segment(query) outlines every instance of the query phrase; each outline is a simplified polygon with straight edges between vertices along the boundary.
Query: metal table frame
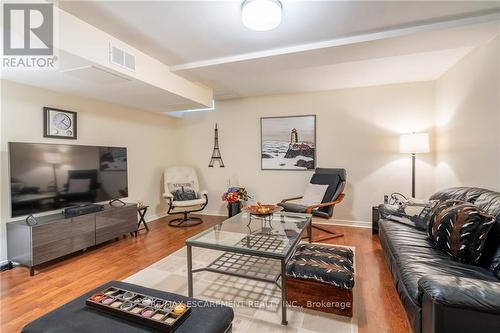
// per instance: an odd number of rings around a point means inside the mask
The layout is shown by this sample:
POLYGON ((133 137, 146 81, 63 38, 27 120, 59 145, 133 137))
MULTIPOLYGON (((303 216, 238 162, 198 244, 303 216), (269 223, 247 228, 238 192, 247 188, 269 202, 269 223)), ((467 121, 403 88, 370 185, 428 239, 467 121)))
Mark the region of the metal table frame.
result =
POLYGON ((237 248, 229 246, 198 243, 199 244, 192 243, 188 240, 186 241, 187 253, 188 292, 188 297, 193 297, 193 273, 205 271, 244 278, 264 282, 276 284, 281 290, 282 325, 287 325, 286 302, 286 285, 284 277, 286 276, 286 265, 295 252, 297 246, 301 240, 303 233, 307 228, 308 242, 311 243, 312 239, 312 217, 309 217, 305 226, 300 232, 294 242, 291 244, 290 249, 285 255, 286 256, 270 253, 261 253, 257 254, 253 251, 242 248, 237 248), (192 270, 192 247, 196 247, 245 255, 261 258, 266 258, 280 261, 280 272, 275 279, 265 279, 238 273, 234 273, 222 270, 211 268, 210 266, 217 261, 220 257, 207 267, 192 270), (280 283, 277 282, 281 279, 280 283))

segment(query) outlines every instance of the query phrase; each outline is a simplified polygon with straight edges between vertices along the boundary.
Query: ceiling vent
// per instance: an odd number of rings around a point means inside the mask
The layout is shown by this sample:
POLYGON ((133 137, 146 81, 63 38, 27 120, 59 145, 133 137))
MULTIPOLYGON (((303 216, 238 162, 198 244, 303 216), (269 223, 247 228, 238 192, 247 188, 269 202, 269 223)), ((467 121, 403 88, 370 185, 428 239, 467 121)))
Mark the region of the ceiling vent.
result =
POLYGON ((127 69, 135 72, 135 56, 114 45, 110 44, 110 61, 111 63, 127 69))

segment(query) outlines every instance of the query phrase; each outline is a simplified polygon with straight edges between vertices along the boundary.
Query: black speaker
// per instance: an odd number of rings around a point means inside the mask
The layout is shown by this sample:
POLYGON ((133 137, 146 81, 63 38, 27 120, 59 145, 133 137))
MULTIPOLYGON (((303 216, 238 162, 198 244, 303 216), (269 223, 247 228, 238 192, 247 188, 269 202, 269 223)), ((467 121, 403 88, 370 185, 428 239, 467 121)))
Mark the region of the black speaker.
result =
POLYGON ((379 223, 380 215, 378 206, 374 206, 373 208, 372 206, 372 233, 374 234, 378 234, 379 226, 378 221, 379 223))

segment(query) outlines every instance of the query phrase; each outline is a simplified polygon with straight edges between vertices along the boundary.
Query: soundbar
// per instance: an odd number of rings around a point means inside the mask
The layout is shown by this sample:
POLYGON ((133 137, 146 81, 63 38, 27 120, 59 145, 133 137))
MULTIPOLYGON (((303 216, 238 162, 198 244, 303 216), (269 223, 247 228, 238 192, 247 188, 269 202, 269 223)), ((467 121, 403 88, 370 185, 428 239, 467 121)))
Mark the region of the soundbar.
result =
POLYGON ((63 214, 66 218, 71 217, 75 217, 87 214, 98 212, 103 210, 104 206, 103 205, 95 204, 80 204, 82 205, 73 206, 63 209, 63 214))

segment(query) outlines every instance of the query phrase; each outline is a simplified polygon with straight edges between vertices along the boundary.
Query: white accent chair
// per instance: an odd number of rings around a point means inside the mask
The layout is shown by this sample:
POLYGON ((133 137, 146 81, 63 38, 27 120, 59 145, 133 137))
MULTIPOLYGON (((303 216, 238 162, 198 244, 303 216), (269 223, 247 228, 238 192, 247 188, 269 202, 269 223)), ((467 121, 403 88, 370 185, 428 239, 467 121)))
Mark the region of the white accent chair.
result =
POLYGON ((199 184, 197 175, 194 168, 186 166, 173 166, 165 169, 164 174, 164 186, 165 192, 162 196, 166 199, 169 206, 168 211, 169 215, 181 214, 184 216, 169 221, 169 225, 175 227, 185 227, 197 225, 203 222, 202 218, 189 216, 189 213, 202 211, 208 203, 208 191, 199 191, 199 184), (197 197, 196 199, 190 200, 178 201, 174 200, 174 195, 169 190, 168 183, 192 183, 197 197))

